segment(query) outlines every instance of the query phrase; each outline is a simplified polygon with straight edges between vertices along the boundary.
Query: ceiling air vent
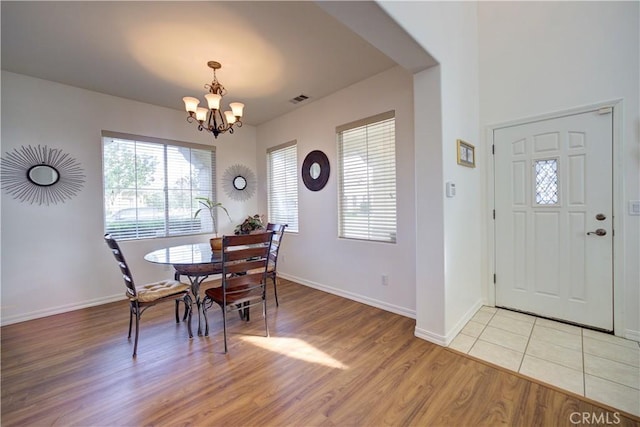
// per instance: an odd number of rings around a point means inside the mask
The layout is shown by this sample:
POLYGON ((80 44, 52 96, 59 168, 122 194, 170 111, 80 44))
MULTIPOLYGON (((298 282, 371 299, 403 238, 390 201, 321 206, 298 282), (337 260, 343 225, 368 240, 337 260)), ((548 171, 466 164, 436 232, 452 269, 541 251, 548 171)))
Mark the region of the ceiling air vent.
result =
POLYGON ((310 97, 303 94, 301 94, 289 100, 290 103, 296 104, 306 100, 310 97))

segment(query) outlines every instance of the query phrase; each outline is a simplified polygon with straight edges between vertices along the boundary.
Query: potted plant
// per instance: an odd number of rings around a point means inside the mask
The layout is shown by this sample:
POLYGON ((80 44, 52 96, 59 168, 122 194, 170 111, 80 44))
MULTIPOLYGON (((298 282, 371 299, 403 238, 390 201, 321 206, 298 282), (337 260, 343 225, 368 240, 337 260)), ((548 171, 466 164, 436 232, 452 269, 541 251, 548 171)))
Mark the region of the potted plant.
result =
POLYGON ((264 218, 260 215, 257 214, 252 216, 248 216, 242 223, 237 225, 235 229, 234 234, 238 235, 245 234, 250 234, 253 232, 263 230, 265 229, 264 222, 264 218))
POLYGON ((219 202, 214 202, 207 197, 200 196, 195 198, 199 203, 202 207, 197 210, 194 215, 194 218, 197 218, 201 211, 206 209, 209 213, 212 221, 213 230, 215 237, 210 239, 211 249, 217 251, 221 250, 222 246, 222 238, 218 237, 218 230, 215 212, 216 208, 221 208, 226 214, 231 222, 231 218, 226 208, 219 202))

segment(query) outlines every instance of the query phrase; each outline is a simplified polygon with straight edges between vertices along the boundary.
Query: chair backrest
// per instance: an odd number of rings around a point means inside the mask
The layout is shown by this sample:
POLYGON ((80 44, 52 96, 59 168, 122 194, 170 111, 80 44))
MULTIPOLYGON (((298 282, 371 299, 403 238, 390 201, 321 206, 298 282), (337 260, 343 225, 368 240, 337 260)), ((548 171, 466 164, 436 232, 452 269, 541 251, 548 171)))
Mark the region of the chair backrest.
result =
POLYGON ((244 235, 223 236, 222 249, 222 279, 223 289, 229 293, 235 288, 240 288, 245 292, 264 286, 268 257, 270 252, 273 233, 271 230, 266 232, 244 235))
POLYGON ((268 231, 273 231, 273 236, 270 255, 269 260, 273 265, 273 269, 275 270, 277 266, 277 260, 280 246, 282 242, 285 232, 285 230, 288 225, 284 224, 268 223, 266 229, 268 231))
POLYGON ((105 241, 111 250, 118 264, 123 275, 124 282, 127 289, 127 295, 135 299, 137 295, 132 275, 117 241, 109 234, 105 234, 104 237, 105 241))

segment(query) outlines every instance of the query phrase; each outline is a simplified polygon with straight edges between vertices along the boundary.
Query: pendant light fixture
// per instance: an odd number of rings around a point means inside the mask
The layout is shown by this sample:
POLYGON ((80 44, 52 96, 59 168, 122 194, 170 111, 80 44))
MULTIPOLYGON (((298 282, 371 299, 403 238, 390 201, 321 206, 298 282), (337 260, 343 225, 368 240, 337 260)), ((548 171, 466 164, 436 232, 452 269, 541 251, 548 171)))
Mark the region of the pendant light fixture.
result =
POLYGON ((210 61, 206 64, 213 70, 213 81, 209 84, 204 84, 209 92, 204 95, 207 102, 208 108, 198 107, 200 101, 196 98, 192 97, 184 97, 185 108, 189 115, 186 120, 191 123, 196 122, 199 131, 205 130, 213 134, 215 139, 220 134, 228 131, 231 135, 234 131, 234 126, 241 127, 244 104, 237 102, 233 102, 228 105, 232 110, 222 113, 221 106, 221 102, 223 97, 227 92, 223 85, 218 82, 215 71, 221 68, 221 63, 214 61, 210 61))

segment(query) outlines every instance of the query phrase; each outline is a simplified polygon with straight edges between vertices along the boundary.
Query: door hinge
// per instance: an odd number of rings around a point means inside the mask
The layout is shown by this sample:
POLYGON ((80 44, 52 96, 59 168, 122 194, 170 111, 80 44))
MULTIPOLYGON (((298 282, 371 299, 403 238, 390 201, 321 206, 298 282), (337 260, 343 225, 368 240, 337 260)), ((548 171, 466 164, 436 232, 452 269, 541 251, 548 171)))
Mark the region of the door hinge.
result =
POLYGON ((492 154, 495 154, 495 144, 493 144, 492 147, 492 154))
POLYGON ((612 113, 613 109, 612 107, 606 107, 598 110, 598 114, 603 115, 612 113))
POLYGON ((493 213, 493 218, 495 221, 496 216, 496 212, 494 208, 493 213))
POLYGON ((494 272, 493 277, 493 283, 496 284, 496 275, 494 272))

